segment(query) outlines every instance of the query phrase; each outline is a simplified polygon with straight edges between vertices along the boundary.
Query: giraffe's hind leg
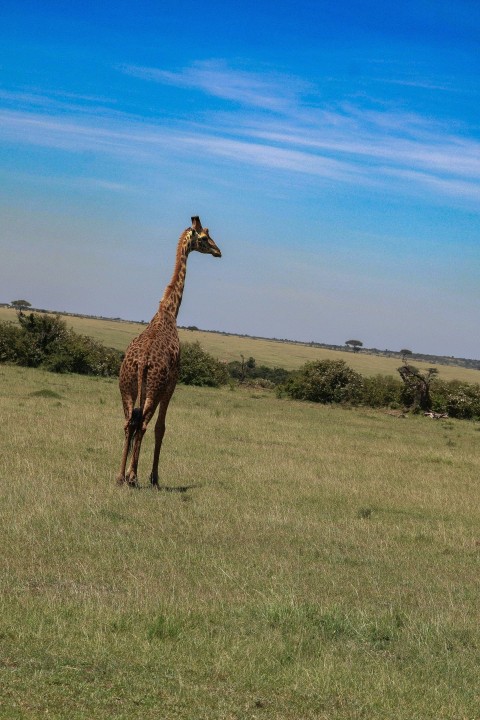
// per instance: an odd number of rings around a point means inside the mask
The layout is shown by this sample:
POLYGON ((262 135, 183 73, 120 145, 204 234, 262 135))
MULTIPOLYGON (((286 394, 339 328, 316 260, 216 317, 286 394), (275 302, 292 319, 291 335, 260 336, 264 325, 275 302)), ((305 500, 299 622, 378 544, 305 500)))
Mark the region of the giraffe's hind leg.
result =
POLYGON ((120 470, 118 474, 116 479, 117 485, 122 485, 126 482, 125 471, 129 449, 131 442, 131 436, 133 431, 130 426, 130 422, 128 420, 125 424, 125 438, 123 448, 120 470))
MULTIPOLYGON (((141 426, 135 433, 133 439, 133 449, 130 463, 125 475, 125 480, 128 485, 132 487, 138 487, 137 471, 140 452, 142 442, 146 429, 146 425, 143 421, 141 426)), ((132 439, 130 439, 130 444, 132 443, 132 439)))
MULTIPOLYGON (((142 438, 146 428, 143 430, 143 423, 142 412, 138 407, 132 410, 131 415, 125 423, 125 437, 122 455, 121 465, 119 473, 117 477, 117 484, 121 485, 125 483, 133 486, 136 485, 136 478, 132 478, 132 467, 133 459, 130 465, 130 469, 126 472, 125 470, 128 458, 133 446, 134 452, 140 434, 142 438)), ((139 447, 136 456, 138 461, 139 447)), ((134 474, 136 475, 136 464, 134 474)))
POLYGON ((126 397, 122 392, 122 400, 125 418, 124 431, 125 436, 124 441, 121 462, 120 469, 116 479, 117 485, 123 485, 126 481, 125 471, 128 457, 131 447, 133 436, 135 429, 132 423, 132 416, 134 404, 130 397, 126 397))
POLYGON ((139 415, 134 424, 136 428, 133 438, 133 449, 130 463, 125 476, 126 482, 133 487, 138 487, 137 472, 138 465, 142 441, 148 425, 154 413, 156 408, 152 401, 147 399, 144 406, 143 412, 139 409, 135 409, 133 412, 134 415, 138 410, 139 415))
POLYGON ((161 448, 166 426, 165 421, 169 403, 176 385, 174 384, 163 397, 159 404, 159 411, 155 427, 155 444, 152 469, 150 477, 151 486, 159 488, 158 471, 159 459, 161 448))

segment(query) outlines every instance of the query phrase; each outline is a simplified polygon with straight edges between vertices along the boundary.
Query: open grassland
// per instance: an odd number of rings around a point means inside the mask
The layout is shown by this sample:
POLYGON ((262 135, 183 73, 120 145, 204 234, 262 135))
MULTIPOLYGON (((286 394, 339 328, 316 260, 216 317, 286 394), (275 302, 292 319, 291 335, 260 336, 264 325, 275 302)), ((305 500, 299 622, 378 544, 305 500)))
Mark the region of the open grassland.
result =
POLYGON ((59 375, 0 365, 0 540, 1 544, 0 675, 2 718, 217 720, 243 719, 308 720, 472 720, 480 718, 478 661, 480 646, 479 564, 480 554, 480 424, 457 421, 432 421, 420 417, 398 418, 379 411, 317 406, 278 399, 267 393, 179 387, 172 402, 161 462, 161 483, 184 491, 153 491, 145 487, 151 461, 153 428, 149 428, 140 461, 141 490, 115 487, 123 434, 120 406, 115 380, 59 375))
MULTIPOLYGON (((240 360, 242 354, 246 359, 253 355, 258 365, 266 365, 270 367, 280 367, 290 370, 296 369, 307 362, 325 359, 342 359, 357 372, 367 376, 380 374, 398 376, 397 369, 401 363, 398 357, 389 357, 364 353, 357 353, 317 348, 307 345, 201 331, 179 330, 180 338, 183 342, 200 342, 202 348, 215 357, 222 361, 240 360)), ((131 340, 144 330, 145 326, 140 323, 65 316, 67 322, 76 332, 90 336, 108 346, 124 351, 131 340)), ((455 379, 477 384, 480 380, 480 371, 457 366, 437 365, 440 378, 447 381, 455 379)), ((16 314, 14 310, 0 307, 0 320, 16 321, 16 314)), ((431 364, 415 360, 414 364, 421 370, 426 370, 431 364)))

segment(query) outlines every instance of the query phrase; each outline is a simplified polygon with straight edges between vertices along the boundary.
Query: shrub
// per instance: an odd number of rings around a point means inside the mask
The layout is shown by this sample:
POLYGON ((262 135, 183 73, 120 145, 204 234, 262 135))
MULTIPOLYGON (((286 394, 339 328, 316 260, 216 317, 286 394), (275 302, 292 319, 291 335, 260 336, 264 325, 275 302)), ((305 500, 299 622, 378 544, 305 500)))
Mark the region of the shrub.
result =
POLYGON ((431 387, 432 409, 436 412, 446 412, 451 417, 462 419, 480 419, 480 385, 467 383, 456 380, 446 381, 435 379, 431 387))
POLYGON ((290 378, 284 386, 285 391, 291 398, 323 403, 349 403, 356 404, 362 401, 363 382, 361 375, 352 369, 342 360, 322 360, 305 364, 301 369, 290 378))
POLYGON ((241 382, 248 380, 263 381, 268 381, 273 387, 285 383, 291 374, 287 369, 275 367, 273 368, 263 365, 257 366, 254 358, 250 358, 246 362, 232 361, 228 363, 227 368, 230 377, 241 382))
POLYGON ((24 334, 22 332, 21 328, 11 322, 0 322, 0 363, 11 362, 16 363, 20 357, 24 354, 25 350, 24 334))
POLYGON ((60 344, 66 337, 68 333, 66 322, 57 315, 53 315, 33 313, 25 314, 21 311, 18 315, 19 324, 26 336, 35 347, 40 355, 48 354, 54 346, 60 344))
POLYGON ((123 355, 120 351, 105 347, 100 343, 86 336, 80 335, 70 330, 60 343, 55 346, 47 356, 42 364, 46 369, 56 372, 71 372, 80 374, 110 376, 118 375, 123 355))
POLYGON ((25 315, 21 311, 18 315, 19 325, 8 322, 0 322, 0 362, 13 362, 24 366, 37 367, 41 365, 45 357, 53 346, 67 332, 66 325, 60 318, 52 316, 43 316, 32 313, 25 315))
POLYGON ((455 392, 456 388, 461 386, 463 384, 458 381, 445 381, 435 378, 435 379, 431 386, 430 390, 432 405, 432 410, 435 412, 442 413, 447 412, 448 398, 451 393, 455 392))
POLYGON ((111 376, 118 374, 123 354, 116 350, 108 348, 88 337, 80 335, 68 329, 66 323, 58 316, 19 313, 19 327, 10 323, 0 323, 0 362, 13 362, 22 366, 41 367, 54 372, 72 372, 83 374, 111 376))
POLYGON ((460 383, 450 388, 447 400, 446 410, 450 417, 462 419, 480 419, 480 385, 460 384, 460 383))
POLYGON ((256 369, 258 373, 257 377, 263 378, 269 381, 275 385, 285 384, 292 373, 286 369, 277 367, 271 368, 263 365, 256 369))
POLYGON ((375 375, 375 376, 363 378, 362 403, 371 407, 398 407, 401 403, 402 399, 403 385, 401 381, 392 376, 375 375))
POLYGON ((203 350, 198 341, 193 343, 182 343, 181 350, 181 357, 179 381, 184 384, 189 385, 206 386, 217 387, 228 382, 228 372, 225 365, 203 350))

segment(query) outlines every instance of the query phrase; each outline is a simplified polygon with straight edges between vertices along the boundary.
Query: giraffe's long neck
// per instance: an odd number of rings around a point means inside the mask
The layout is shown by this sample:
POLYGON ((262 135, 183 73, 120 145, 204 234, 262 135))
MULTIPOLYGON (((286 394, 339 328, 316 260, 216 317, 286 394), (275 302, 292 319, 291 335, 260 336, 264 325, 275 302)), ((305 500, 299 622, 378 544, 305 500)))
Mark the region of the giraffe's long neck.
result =
POLYGON ((187 260, 188 255, 190 251, 190 243, 191 235, 187 230, 181 236, 178 244, 174 271, 171 279, 165 290, 160 302, 159 311, 167 312, 177 318, 182 299, 185 281, 187 260))

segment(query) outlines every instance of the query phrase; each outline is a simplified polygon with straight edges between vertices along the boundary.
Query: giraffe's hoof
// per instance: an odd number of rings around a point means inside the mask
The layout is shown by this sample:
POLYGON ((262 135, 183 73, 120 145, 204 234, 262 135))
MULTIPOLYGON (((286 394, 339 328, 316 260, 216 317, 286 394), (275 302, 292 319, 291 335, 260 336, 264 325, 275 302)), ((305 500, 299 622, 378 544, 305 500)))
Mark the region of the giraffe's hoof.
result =
POLYGON ((139 485, 137 476, 135 472, 129 471, 131 472, 126 474, 126 482, 130 488, 139 488, 140 486, 139 485))
POLYGON ((118 486, 122 486, 126 485, 129 487, 134 488, 138 488, 140 487, 136 476, 123 476, 119 475, 117 478, 116 483, 118 486))

